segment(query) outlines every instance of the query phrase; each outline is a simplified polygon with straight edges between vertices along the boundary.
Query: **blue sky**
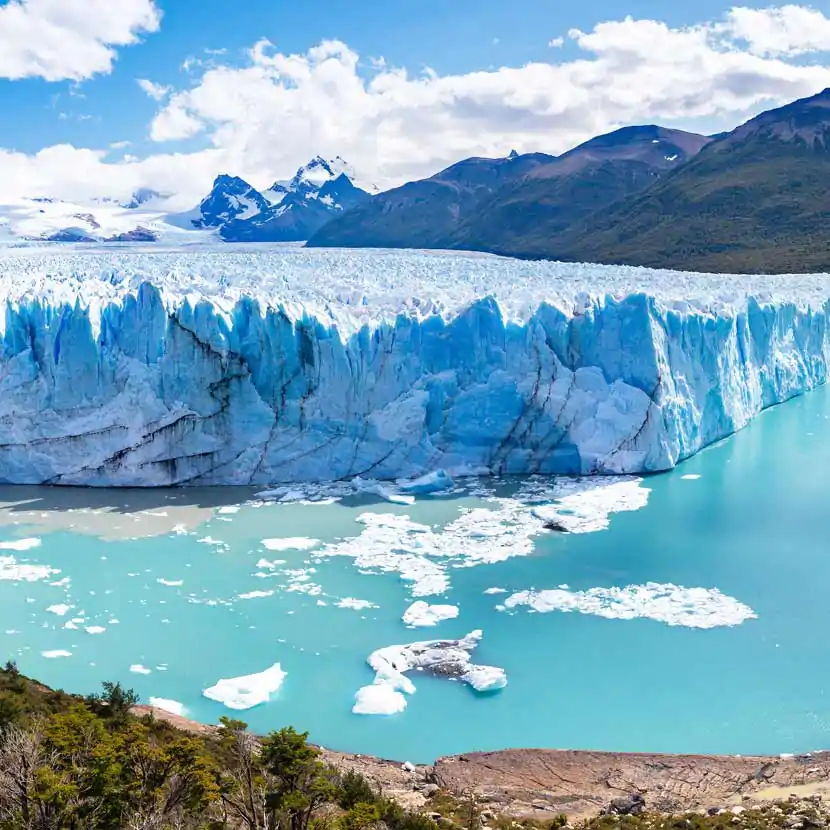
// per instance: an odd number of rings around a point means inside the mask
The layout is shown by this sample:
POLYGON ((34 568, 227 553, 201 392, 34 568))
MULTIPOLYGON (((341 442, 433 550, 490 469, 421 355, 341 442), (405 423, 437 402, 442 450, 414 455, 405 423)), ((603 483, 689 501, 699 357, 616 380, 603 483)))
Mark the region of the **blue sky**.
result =
POLYGON ((559 152, 592 135, 627 123, 654 122, 709 131, 732 127, 757 111, 830 85, 826 61, 830 40, 829 8, 745 3, 737 7, 714 0, 680 3, 669 0, 599 0, 589 3, 524 0, 245 0, 0 0, 0 173, 13 167, 13 186, 41 190, 56 179, 73 189, 85 177, 118 189, 167 180, 169 190, 195 194, 219 169, 261 178, 284 175, 315 153, 343 155, 384 185, 430 172, 465 155, 537 150, 559 152), (154 96, 138 85, 140 78, 153 83, 154 96), (331 41, 322 57, 308 50, 331 41))

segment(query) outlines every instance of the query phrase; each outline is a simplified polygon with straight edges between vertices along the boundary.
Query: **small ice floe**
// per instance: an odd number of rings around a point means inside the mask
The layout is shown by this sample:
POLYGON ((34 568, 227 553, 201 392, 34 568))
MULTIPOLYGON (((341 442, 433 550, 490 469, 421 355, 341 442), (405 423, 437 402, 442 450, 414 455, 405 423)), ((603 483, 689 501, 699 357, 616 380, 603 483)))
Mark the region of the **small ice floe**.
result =
POLYGON ((434 626, 443 621, 457 618, 459 614, 458 606, 451 605, 431 605, 424 601, 415 601, 404 613, 402 617, 404 624, 410 627, 425 627, 434 626))
POLYGON ((24 552, 40 546, 42 542, 40 538, 33 537, 35 538, 27 538, 9 541, 0 541, 0 550, 10 550, 18 552, 24 552))
POLYGON ((696 480, 701 478, 701 474, 686 474, 681 476, 681 480, 696 480))
POLYGON ((155 581, 159 584, 170 587, 181 587, 183 584, 183 580, 168 580, 163 578, 159 578, 155 581))
POLYGON ((375 480, 365 480, 357 477, 351 481, 358 492, 375 495, 390 503, 409 506, 414 504, 415 500, 414 496, 398 492, 392 488, 375 480))
POLYGON ((47 607, 47 612, 54 614, 58 616, 64 616, 74 607, 69 605, 63 604, 50 605, 52 606, 47 607))
POLYGON ((219 514, 234 514, 239 512, 241 508, 239 505, 227 505, 219 508, 219 514))
POLYGON ((279 566, 287 564, 286 560, 274 560, 270 561, 266 559, 262 558, 255 564, 257 568, 265 570, 274 570, 279 566))
POLYGON ((616 479, 604 479, 599 476, 597 480, 589 479, 564 480, 557 482, 553 504, 539 505, 533 508, 533 515, 544 523, 547 529, 576 533, 586 533, 604 530, 609 527, 611 513, 635 511, 646 506, 651 489, 642 486, 642 480, 635 477, 620 477, 616 479))
POLYGON ((14 556, 0 556, 0 581, 34 582, 49 578, 51 576, 61 572, 44 565, 37 565, 25 563, 19 563, 14 556))
POLYGON ((498 609, 509 610, 524 606, 541 614, 556 611, 587 614, 613 619, 628 620, 638 618, 647 618, 673 626, 706 629, 739 625, 747 620, 757 618, 756 613, 746 605, 716 589, 694 588, 650 582, 642 585, 606 588, 592 588, 585 591, 572 591, 564 587, 550 590, 517 592, 508 597, 498 609))
POLYGON ((66 650, 48 650, 41 652, 41 656, 48 659, 67 658, 72 656, 71 652, 66 650))
POLYGON ((336 607, 341 608, 345 608, 354 610, 377 609, 377 605, 367 600, 348 597, 340 599, 336 604, 336 607))
POLYGON ((245 710, 259 705, 268 702, 273 694, 280 688, 286 676, 279 663, 275 664, 261 673, 233 678, 221 679, 213 686, 206 689, 202 693, 204 697, 221 703, 228 708, 236 710, 245 710))
POLYGON ((272 551, 299 550, 309 550, 318 546, 321 542, 317 539, 302 537, 294 537, 290 538, 279 538, 263 539, 261 543, 267 550, 272 551))
POLYGON ((151 674, 151 669, 148 668, 140 664, 134 664, 129 667, 129 672, 145 675, 151 674))
POLYGON ((360 689, 356 694, 352 713, 366 715, 394 714, 403 711, 407 705, 405 695, 415 693, 415 685, 405 674, 415 670, 425 671, 434 675, 462 681, 481 693, 500 689, 507 685, 507 676, 501 668, 473 664, 470 654, 480 642, 483 633, 477 629, 460 640, 438 640, 386 647, 373 652, 368 659, 369 666, 376 672, 374 683, 360 689))
POLYGON ((265 598, 273 595, 275 591, 271 590, 269 591, 254 591, 247 593, 238 595, 236 599, 243 600, 248 600, 258 598, 265 598))
POLYGON ((87 626, 85 629, 88 634, 95 635, 103 633, 106 631, 106 628, 102 626, 96 626, 87 626))
POLYGON ((508 593, 507 589, 499 587, 494 587, 486 589, 483 593, 486 595, 496 595, 501 594, 508 593))
POLYGON ((180 702, 173 700, 157 697, 150 697, 149 702, 150 706, 182 717, 186 711, 184 705, 180 702))
POLYGON ((454 487, 454 481, 447 471, 443 470, 437 470, 407 482, 399 483, 399 489, 406 494, 420 495, 443 491, 454 487))

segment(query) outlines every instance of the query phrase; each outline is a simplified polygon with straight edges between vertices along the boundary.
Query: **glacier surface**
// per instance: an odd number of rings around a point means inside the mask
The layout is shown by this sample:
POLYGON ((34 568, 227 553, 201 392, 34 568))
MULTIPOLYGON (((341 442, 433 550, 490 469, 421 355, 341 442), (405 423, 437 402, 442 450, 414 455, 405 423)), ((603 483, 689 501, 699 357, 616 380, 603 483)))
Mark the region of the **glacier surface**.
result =
POLYGON ((6 301, 0 357, 0 482, 94 485, 257 484, 328 481, 359 476, 374 480, 481 473, 627 474, 662 470, 739 429, 763 409, 826 382, 830 276, 728 277, 582 265, 522 262, 488 256, 417 252, 305 250, 291 246, 223 251, 147 251, 138 246, 113 252, 84 249, 61 254, 35 249, 0 250, 0 294, 6 301))

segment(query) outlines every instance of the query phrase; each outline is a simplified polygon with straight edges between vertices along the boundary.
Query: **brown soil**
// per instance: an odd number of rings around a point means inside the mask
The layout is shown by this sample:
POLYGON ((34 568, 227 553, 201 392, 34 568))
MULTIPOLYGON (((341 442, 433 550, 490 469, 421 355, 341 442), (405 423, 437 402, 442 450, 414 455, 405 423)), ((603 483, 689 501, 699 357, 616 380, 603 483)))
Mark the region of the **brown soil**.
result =
MULTIPOLYGON (((484 753, 478 752, 438 759, 434 766, 411 767, 398 762, 322 749, 326 761, 339 769, 358 771, 406 807, 417 809, 425 805, 433 784, 459 799, 473 794, 481 808, 517 815, 550 816, 563 812, 573 819, 597 815, 614 798, 637 793, 644 796, 648 810, 676 812, 776 800, 795 794, 799 796, 822 795, 830 798, 830 752, 785 758, 623 753, 521 749, 484 753)), ((152 714, 185 730, 207 733, 216 729, 148 706, 137 706, 136 714, 152 714)))

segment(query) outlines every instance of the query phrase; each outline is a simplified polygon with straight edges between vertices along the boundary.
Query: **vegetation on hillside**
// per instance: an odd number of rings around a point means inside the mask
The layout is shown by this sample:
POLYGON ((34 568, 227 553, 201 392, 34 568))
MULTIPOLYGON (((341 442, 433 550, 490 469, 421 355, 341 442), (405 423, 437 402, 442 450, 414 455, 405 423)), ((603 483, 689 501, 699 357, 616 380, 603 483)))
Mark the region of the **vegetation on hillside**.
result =
POLYGON ((440 830, 595 830, 807 830, 830 827, 830 811, 816 795, 781 802, 675 815, 646 812, 642 798, 614 799, 604 815, 571 824, 566 816, 553 814, 544 819, 506 815, 477 800, 476 793, 451 794, 433 784, 422 813, 407 811, 355 771, 340 771, 325 763, 319 750, 307 742, 307 735, 287 726, 260 739, 247 732, 244 722, 223 718, 219 728, 187 733, 164 720, 132 714, 137 696, 117 683, 104 683, 101 694, 83 698, 52 690, 21 675, 12 662, 0 670, 0 830, 440 830), (622 802, 622 813, 615 812, 617 802, 622 802))
POLYGON ((287 727, 259 739, 250 734, 241 720, 222 719, 220 729, 202 734, 186 733, 161 720, 130 714, 137 695, 118 684, 105 683, 101 694, 84 699, 51 690, 21 675, 12 662, 0 671, 0 830, 218 830, 222 828, 248 830, 362 830, 383 825, 391 830, 435 830, 436 824, 424 815, 410 813, 375 791, 366 779, 354 773, 341 773, 322 762, 319 750, 308 743, 306 734, 287 727))

